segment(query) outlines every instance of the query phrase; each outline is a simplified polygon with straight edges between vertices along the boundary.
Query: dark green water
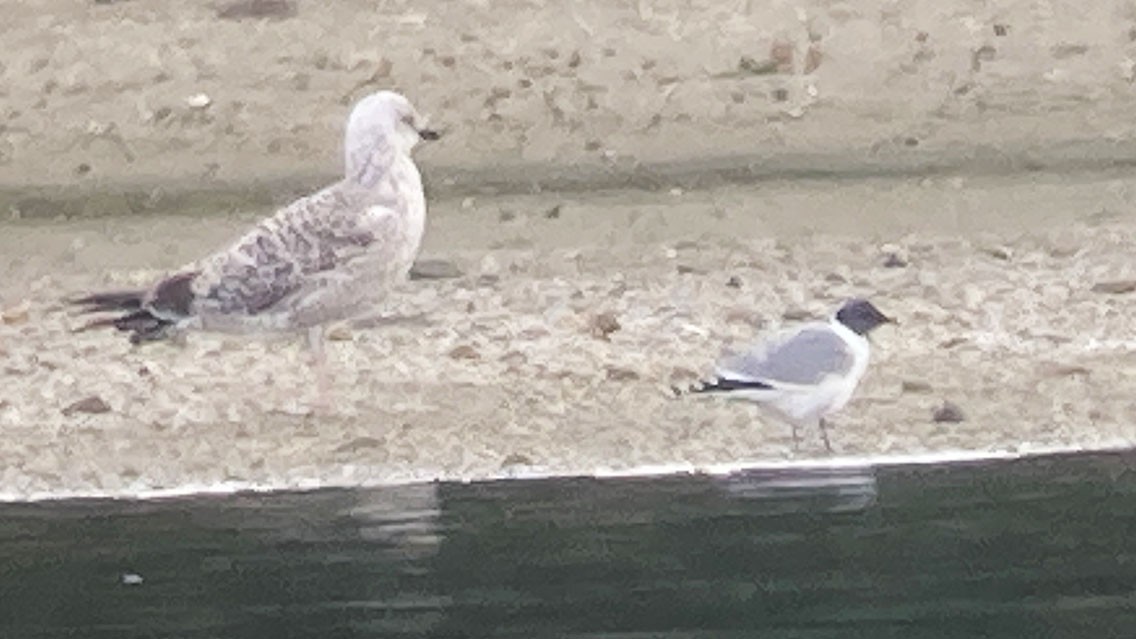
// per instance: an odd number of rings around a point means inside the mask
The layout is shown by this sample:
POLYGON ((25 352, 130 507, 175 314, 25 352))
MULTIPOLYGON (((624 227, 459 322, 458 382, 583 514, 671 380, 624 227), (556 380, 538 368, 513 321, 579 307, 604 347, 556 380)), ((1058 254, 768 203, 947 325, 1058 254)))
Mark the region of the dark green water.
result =
POLYGON ((1129 637, 1136 633, 1136 454, 1123 453, 932 467, 916 466, 821 472, 768 472, 722 477, 521 481, 466 485, 437 484, 393 489, 179 499, 145 503, 85 501, 0 506, 0 637, 24 638, 549 637, 597 638, 696 637, 830 638, 1129 637), (124 583, 123 575, 139 575, 142 583, 124 583))

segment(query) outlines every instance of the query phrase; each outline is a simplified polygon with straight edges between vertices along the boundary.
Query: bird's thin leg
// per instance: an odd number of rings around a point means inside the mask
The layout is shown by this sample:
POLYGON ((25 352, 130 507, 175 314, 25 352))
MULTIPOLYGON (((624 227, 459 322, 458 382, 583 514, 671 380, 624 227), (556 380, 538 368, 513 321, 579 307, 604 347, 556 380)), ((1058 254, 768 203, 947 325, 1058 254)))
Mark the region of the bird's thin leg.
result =
POLYGON ((820 418, 818 422, 824 445, 827 452, 833 453, 828 433, 827 422, 824 418, 820 418))
POLYGON ((793 420, 791 423, 791 429, 794 445, 794 452, 799 452, 800 448, 800 440, 797 423, 793 420))
POLYGON ((326 363, 326 356, 324 336, 324 327, 320 325, 308 329, 307 338, 312 357, 312 366, 316 379, 316 395, 314 408, 320 413, 326 413, 330 405, 329 398, 329 382, 326 363))

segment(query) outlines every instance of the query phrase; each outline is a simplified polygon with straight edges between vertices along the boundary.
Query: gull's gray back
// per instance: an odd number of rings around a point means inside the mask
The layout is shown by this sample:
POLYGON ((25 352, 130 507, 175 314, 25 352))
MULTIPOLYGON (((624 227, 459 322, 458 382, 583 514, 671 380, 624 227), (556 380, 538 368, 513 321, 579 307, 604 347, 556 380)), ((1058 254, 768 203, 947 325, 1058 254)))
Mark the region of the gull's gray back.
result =
POLYGON ((842 375, 848 373, 854 365, 855 357, 848 344, 827 325, 814 324, 770 342, 760 344, 748 352, 727 356, 717 365, 720 375, 752 381, 766 381, 800 385, 818 384, 826 377, 833 374, 842 375))

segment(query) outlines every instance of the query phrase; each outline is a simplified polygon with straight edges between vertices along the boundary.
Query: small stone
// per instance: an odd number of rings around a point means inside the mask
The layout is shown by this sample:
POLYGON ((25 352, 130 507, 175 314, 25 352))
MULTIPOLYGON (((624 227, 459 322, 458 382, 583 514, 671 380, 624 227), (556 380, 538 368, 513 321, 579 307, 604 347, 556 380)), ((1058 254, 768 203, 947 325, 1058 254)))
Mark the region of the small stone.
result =
POLYGON ((610 339, 611 334, 621 329, 621 325, 618 320, 615 314, 609 311, 605 311, 595 315, 591 319, 589 325, 589 331, 592 336, 606 341, 610 339))
POLYGON ((218 18, 232 20, 239 20, 247 18, 260 19, 282 19, 292 17, 297 14, 297 8, 295 0, 235 0, 216 8, 216 14, 218 18))
POLYGON ((31 308, 30 301, 26 300, 15 306, 0 312, 0 321, 6 324, 11 325, 21 324, 27 321, 29 317, 31 308))
POLYGON ((903 380, 901 383, 901 391, 904 393, 929 393, 933 390, 931 385, 926 382, 918 380, 903 380))
POLYGON ((63 409, 61 413, 65 416, 70 416, 76 413, 99 414, 110 412, 111 408, 101 397, 93 395, 74 402, 63 409))
POLYGON ((726 283, 726 286, 731 288, 740 289, 742 286, 742 280, 738 276, 734 275, 729 278, 726 283))
POLYGON ((756 75, 765 75, 777 72, 777 63, 772 60, 768 60, 760 62, 749 56, 742 56, 739 60, 737 67, 738 71, 756 75))
POLYGON ((944 401, 942 405, 935 409, 932 414, 932 420, 937 423, 959 423, 965 421, 965 417, 961 409, 955 403, 948 401, 944 401))
POLYGON ((885 256, 883 264, 884 268, 905 268, 909 263, 897 254, 897 253, 891 252, 885 256))
POLYGON ((606 378, 610 381, 632 381, 640 379, 640 375, 636 372, 632 370, 620 367, 612 366, 608 366, 606 369, 606 378))
POLYGON ((464 344, 454 348, 448 353, 449 357, 456 360, 461 359, 469 360, 480 359, 481 355, 472 345, 464 344))
POLYGON ((91 166, 87 163, 84 162, 77 165, 75 169, 75 175, 82 176, 88 174, 91 170, 91 166))
POLYGON ((1092 292, 1110 294, 1127 294, 1136 291, 1136 280, 1115 280, 1111 281, 1099 282, 1093 285, 1091 289, 1092 292))
POLYGON ((205 93, 197 93, 186 98, 186 105, 192 109, 201 110, 209 107, 212 103, 212 99, 205 93))
POLYGON ((1088 45, 1082 44, 1073 44, 1063 43, 1051 47, 1051 52, 1054 57, 1058 59, 1063 59, 1083 55, 1089 51, 1088 45))
POLYGON ((786 40, 779 40, 772 43, 769 56, 778 72, 785 73, 793 71, 794 53, 794 47, 792 43, 786 40))
POLYGON ((1012 259, 1012 251, 1009 247, 1001 246, 993 246, 991 247, 984 247, 980 250, 988 255, 997 259, 1005 261, 1008 261, 1012 259))
POLYGON ((789 321, 802 321, 807 320, 813 317, 812 313, 804 309, 788 309, 782 313, 782 319, 789 321))
POLYGON ((410 280, 428 280, 451 279, 460 277, 463 273, 454 263, 446 260, 432 259, 425 259, 415 262, 410 271, 410 280))
POLYGON ((335 453, 357 453, 363 450, 384 448, 385 442, 376 438, 362 435, 340 445, 335 448, 335 453))
POLYGON ((135 573, 126 573, 121 576, 121 583, 124 585, 140 585, 144 582, 144 578, 140 575, 135 573))
POLYGON ((1078 365, 1052 362, 1041 365, 1041 371, 1044 375, 1052 377, 1063 377, 1088 376, 1091 372, 1088 368, 1078 365))
POLYGON ((501 468, 506 468, 512 466, 530 466, 534 462, 526 455, 514 452, 508 455, 501 463, 501 468))
POLYGON ((548 209, 544 214, 545 219, 559 219, 562 209, 562 205, 558 204, 548 209))
POLYGON ((994 24, 993 28, 995 35, 999 37, 1003 37, 1007 35, 1010 29, 1009 25, 1003 24, 994 24))
POLYGON ((816 70, 821 64, 823 60, 823 54, 817 45, 810 45, 806 53, 804 68, 803 70, 805 74, 809 74, 816 70))
POLYGON ((291 82, 294 89, 298 91, 307 91, 310 87, 311 76, 306 73, 296 73, 291 75, 291 82))
POLYGON ((982 66, 982 62, 993 61, 996 57, 997 52, 996 48, 991 45, 983 45, 971 51, 971 67, 972 71, 980 71, 982 66))
POLYGON ((350 329, 344 325, 338 325, 331 328, 327 333, 327 339, 331 341, 351 341, 353 337, 350 329))

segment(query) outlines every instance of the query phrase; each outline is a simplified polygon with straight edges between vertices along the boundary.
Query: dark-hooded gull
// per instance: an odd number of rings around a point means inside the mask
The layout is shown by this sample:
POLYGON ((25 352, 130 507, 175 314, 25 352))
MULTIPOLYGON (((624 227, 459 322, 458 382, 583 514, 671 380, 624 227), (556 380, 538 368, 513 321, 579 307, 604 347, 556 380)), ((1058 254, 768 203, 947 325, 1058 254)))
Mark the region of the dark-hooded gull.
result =
POLYGON ((797 425, 815 423, 819 426, 826 448, 831 451, 825 418, 843 407, 851 398, 867 368, 870 356, 868 334, 881 325, 894 322, 866 299, 847 300, 828 321, 813 321, 786 330, 757 343, 747 351, 728 355, 717 363, 713 380, 691 389, 694 393, 710 393, 771 406, 792 422, 794 441, 798 442, 797 425))

